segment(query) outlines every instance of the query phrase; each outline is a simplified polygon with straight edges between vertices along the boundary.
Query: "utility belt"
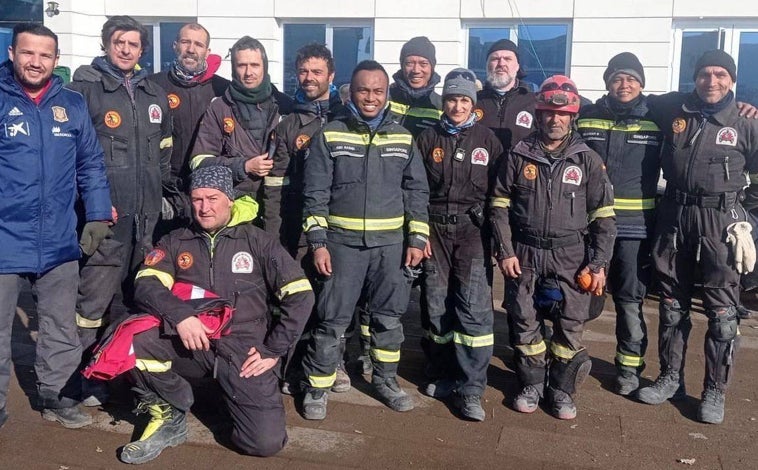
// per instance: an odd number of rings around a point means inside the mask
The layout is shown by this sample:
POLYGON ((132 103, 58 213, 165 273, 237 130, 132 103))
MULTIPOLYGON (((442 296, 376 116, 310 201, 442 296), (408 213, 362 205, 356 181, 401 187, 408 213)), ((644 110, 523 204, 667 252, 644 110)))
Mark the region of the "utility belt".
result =
POLYGON ((728 209, 734 207, 742 198, 742 192, 725 192, 717 194, 709 194, 703 195, 691 194, 672 188, 667 187, 665 193, 665 197, 672 199, 682 206, 697 206, 703 208, 713 208, 728 209))
POLYGON ((579 244, 584 242, 582 235, 578 232, 562 237, 541 237, 520 233, 515 233, 514 238, 517 242, 525 244, 533 247, 550 250, 579 244))
POLYGON ((444 225, 455 225, 461 222, 461 223, 467 220, 473 222, 478 227, 482 227, 485 220, 484 210, 482 204, 477 204, 461 214, 447 214, 430 212, 429 217, 429 222, 444 225))

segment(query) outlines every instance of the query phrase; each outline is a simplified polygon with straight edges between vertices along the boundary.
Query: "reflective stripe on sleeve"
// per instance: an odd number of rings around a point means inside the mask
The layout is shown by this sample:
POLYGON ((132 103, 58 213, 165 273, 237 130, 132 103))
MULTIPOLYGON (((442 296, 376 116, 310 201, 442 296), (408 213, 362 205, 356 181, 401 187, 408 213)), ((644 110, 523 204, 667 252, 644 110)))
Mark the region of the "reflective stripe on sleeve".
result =
POLYGON ((173 137, 169 136, 169 137, 164 138, 160 141, 159 148, 162 149, 173 147, 173 137))
POLYGON ((172 275, 168 273, 151 268, 146 268, 139 271, 136 275, 135 280, 139 279, 143 277, 153 276, 157 278, 167 289, 171 290, 174 284, 174 279, 172 275))
POLYGON ((430 232, 429 230, 429 226, 427 223, 410 220, 409 225, 409 232, 414 233, 420 233, 424 235, 429 236, 430 232))
POLYGON ((491 197, 490 202, 492 207, 507 208, 511 207, 510 206, 510 198, 502 197, 491 197))
POLYGON ((283 300, 286 296, 298 293, 300 292, 311 291, 312 289, 310 282, 306 279, 298 279, 287 284, 280 288, 279 292, 277 294, 278 300, 283 300))
POLYGON ((282 177, 266 176, 263 182, 264 186, 274 187, 278 187, 287 186, 290 184, 290 178, 286 176, 282 177))
POLYGON ((588 222, 591 222, 598 218, 610 217, 615 216, 614 208, 611 206, 604 206, 606 207, 601 207, 593 211, 590 211, 588 215, 588 222))
POLYGON ((214 158, 215 156, 216 155, 206 154, 198 154, 191 158, 189 165, 190 169, 194 171, 202 162, 204 160, 207 158, 214 158))
POLYGON ((152 372, 159 373, 166 372, 170 370, 172 366, 172 361, 160 361, 148 359, 136 359, 136 368, 142 371, 152 372))
POLYGON ((370 329, 369 325, 361 324, 360 327, 360 332, 361 336, 368 337, 370 337, 370 329))
POLYGON ((92 320, 94 319, 89 319, 82 316, 77 312, 76 315, 76 326, 83 328, 90 328, 92 329, 101 327, 103 324, 103 318, 92 320))
POLYGON ((322 216, 309 216, 304 220, 303 229, 305 233, 311 230, 315 227, 325 228, 324 229, 328 228, 328 223, 326 218, 322 216))
POLYGON ((401 229, 404 224, 404 216, 391 218, 379 219, 366 219, 343 217, 330 215, 327 219, 329 226, 358 231, 371 231, 394 230, 401 229))

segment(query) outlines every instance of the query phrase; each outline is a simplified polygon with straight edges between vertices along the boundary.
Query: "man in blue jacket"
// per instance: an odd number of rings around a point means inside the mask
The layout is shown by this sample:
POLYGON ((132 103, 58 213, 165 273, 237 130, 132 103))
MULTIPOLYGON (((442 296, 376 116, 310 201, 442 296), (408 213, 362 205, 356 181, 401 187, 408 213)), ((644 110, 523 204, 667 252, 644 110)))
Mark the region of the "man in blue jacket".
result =
POLYGON ((75 377, 82 351, 75 321, 75 311, 80 250, 89 250, 108 229, 106 223, 111 221, 111 205, 102 149, 99 144, 83 98, 80 94, 63 88, 62 79, 51 76, 58 60, 58 39, 52 31, 40 24, 19 24, 14 29, 8 60, 0 66, 0 169, 0 186, 3 196, 0 200, 0 275, 0 427, 7 420, 6 403, 11 371, 11 330, 22 279, 29 281, 35 289, 39 325, 35 365, 39 405, 45 419, 59 422, 67 428, 79 428, 92 423, 91 417, 78 408, 79 393, 75 377), (74 203, 79 195, 87 214, 81 248, 77 238, 74 203))

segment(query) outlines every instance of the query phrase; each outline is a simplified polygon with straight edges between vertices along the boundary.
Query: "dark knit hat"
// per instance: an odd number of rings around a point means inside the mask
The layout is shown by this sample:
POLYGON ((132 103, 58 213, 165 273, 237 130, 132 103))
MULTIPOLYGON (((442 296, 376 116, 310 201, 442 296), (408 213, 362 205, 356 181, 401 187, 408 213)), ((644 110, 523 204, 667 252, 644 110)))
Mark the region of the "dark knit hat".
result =
POLYGON ((477 101, 477 97, 476 76, 471 70, 463 68, 455 68, 445 76, 442 94, 443 99, 449 95, 460 95, 469 97, 475 105, 477 101))
POLYGON ((191 177, 190 191, 202 188, 209 188, 218 190, 224 193, 230 200, 234 200, 233 178, 231 169, 224 166, 215 165, 213 166, 201 167, 192 172, 191 177))
POLYGON ((607 88, 609 84, 617 74, 621 73, 629 75, 638 80, 643 88, 645 87, 645 76, 643 67, 637 56, 629 52, 623 52, 611 58, 605 71, 603 77, 603 78, 607 88))
POLYGON ((506 39, 501 39, 492 44, 487 53, 487 59, 494 52, 502 50, 506 50, 514 52, 518 61, 519 60, 518 47, 513 41, 506 39))
POLYGON ((436 50, 434 46, 426 36, 419 36, 411 39, 402 46, 400 54, 400 65, 404 62, 406 57, 411 56, 418 56, 426 58, 434 68, 436 64, 436 50))
POLYGON ((735 63, 732 57, 722 50, 711 50, 704 53, 698 60, 695 67, 693 75, 693 80, 697 79, 698 72, 703 68, 709 66, 719 66, 726 69, 733 81, 736 83, 737 79, 737 72, 735 63))

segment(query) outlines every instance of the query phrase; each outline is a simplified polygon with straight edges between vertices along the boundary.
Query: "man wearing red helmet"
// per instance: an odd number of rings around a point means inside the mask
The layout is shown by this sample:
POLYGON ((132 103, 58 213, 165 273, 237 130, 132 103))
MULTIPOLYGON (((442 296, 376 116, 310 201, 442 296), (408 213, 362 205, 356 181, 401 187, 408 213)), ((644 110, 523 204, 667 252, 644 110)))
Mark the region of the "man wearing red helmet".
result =
POLYGON ((576 85, 565 76, 557 75, 546 79, 536 97, 536 132, 515 145, 505 163, 500 168, 491 203, 491 218, 496 238, 496 255, 499 267, 506 278, 506 309, 514 318, 512 335, 516 352, 516 369, 522 388, 512 404, 517 411, 531 413, 536 410, 540 399, 547 397, 552 415, 560 419, 574 419, 577 413, 572 396, 591 370, 591 362, 581 340, 584 322, 588 319, 591 292, 598 293, 605 287, 606 266, 611 254, 616 231, 612 189, 600 157, 585 144, 573 130, 580 103, 576 85), (554 332, 548 349, 542 334, 544 319, 534 306, 535 286, 549 279, 558 286, 562 296, 561 307, 552 319, 554 332), (586 289, 580 288, 576 280, 578 275, 589 276, 590 282, 586 289))

